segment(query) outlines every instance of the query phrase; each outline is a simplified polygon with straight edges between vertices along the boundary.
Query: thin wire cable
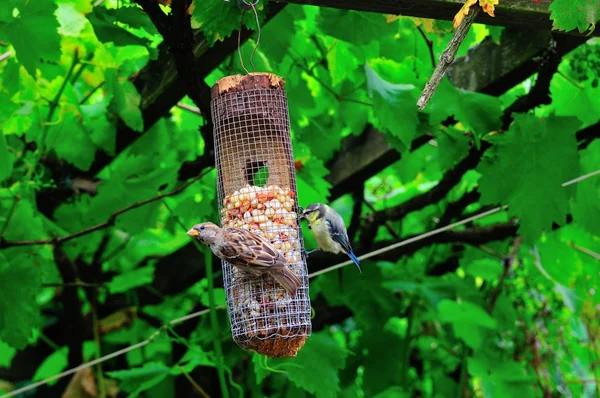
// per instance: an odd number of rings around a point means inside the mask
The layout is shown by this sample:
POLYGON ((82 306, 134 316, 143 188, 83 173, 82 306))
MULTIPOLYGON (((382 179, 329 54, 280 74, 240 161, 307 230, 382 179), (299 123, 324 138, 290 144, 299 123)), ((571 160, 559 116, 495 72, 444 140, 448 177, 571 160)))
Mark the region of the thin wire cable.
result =
MULTIPOLYGON (((254 64, 253 59, 259 45, 261 36, 261 29, 258 14, 255 6, 258 2, 258 0, 253 3, 246 0, 242 0, 242 2, 251 8, 255 16, 257 28, 257 39, 254 47, 252 52, 250 56, 250 63, 254 72, 257 70, 254 64)), ((240 26, 238 32, 238 54, 241 66, 248 75, 250 73, 247 69, 244 64, 243 57, 241 51, 241 34, 243 27, 243 20, 247 9, 243 9, 242 14, 240 21, 240 26)))
POLYGON ((565 187, 579 182, 589 178, 596 175, 600 174, 600 170, 599 170, 592 172, 582 176, 576 178, 572 180, 566 182, 562 184, 562 187, 565 187))
POLYGON ((252 9, 255 16, 257 27, 257 40, 250 56, 250 62, 254 73, 256 69, 254 65, 253 59, 255 52, 256 52, 260 42, 261 33, 261 29, 259 21, 258 13, 257 12, 254 4, 246 2, 246 0, 242 0, 245 1, 243 2, 250 5, 252 9))
MULTIPOLYGON (((385 247, 358 257, 359 260, 364 260, 378 255, 426 238, 454 228, 456 227, 487 216, 498 212, 508 207, 509 206, 501 206, 468 218, 463 220, 425 233, 385 247)), ((309 274, 309 278, 311 278, 337 269, 353 263, 352 259, 313 273, 309 274)))
POLYGON ((241 34, 243 27, 243 21, 246 11, 247 10, 242 10, 242 15, 240 21, 240 26, 238 32, 238 54, 241 66, 248 75, 249 73, 244 64, 242 55, 241 50, 241 34))
MULTIPOLYGON (((157 330, 146 340, 91 361, 48 378, 13 391, 1 396, 0 398, 9 398, 46 384, 53 381, 75 373, 80 370, 90 367, 144 346, 153 341, 167 326, 163 326, 157 330)), ((374 251, 358 257, 359 260, 364 260, 426 238, 493 214, 509 207, 504 205, 446 226, 425 233, 374 251)), ((206 309, 170 321, 166 324, 171 325, 180 323, 209 313, 210 309, 206 309)), ((343 267, 354 263, 350 260, 338 264, 310 274, 309 279, 343 267)), ((570 185, 584 180, 596 174, 600 174, 600 170, 577 178, 563 184, 563 186, 570 185)), ((217 309, 222 309, 226 306, 218 306, 217 309)))

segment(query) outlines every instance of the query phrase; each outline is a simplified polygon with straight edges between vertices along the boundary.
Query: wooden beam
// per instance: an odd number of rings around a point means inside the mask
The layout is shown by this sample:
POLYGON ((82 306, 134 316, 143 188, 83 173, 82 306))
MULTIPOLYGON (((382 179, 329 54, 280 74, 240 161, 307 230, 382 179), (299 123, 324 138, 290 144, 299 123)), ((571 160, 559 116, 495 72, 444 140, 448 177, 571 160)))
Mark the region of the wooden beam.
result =
MULTIPOLYGON (((451 21, 466 0, 269 0, 279 2, 362 11, 425 18, 445 20, 451 21)), ((479 13, 475 22, 484 24, 519 28, 521 29, 552 30, 552 23, 548 8, 552 0, 502 0, 495 8, 495 17, 491 17, 483 12, 479 13)), ((593 35, 600 35, 600 31, 595 31, 593 35)), ((577 31, 568 33, 579 35, 577 31)))

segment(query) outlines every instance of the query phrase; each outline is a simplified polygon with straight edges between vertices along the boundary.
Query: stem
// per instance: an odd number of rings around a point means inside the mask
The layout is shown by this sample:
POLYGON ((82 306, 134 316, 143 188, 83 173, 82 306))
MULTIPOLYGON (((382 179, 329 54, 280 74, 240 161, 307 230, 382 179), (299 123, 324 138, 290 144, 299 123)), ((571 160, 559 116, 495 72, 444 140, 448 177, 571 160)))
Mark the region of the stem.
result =
POLYGON ((63 80, 61 87, 49 105, 49 112, 43 127, 39 145, 38 154, 35 158, 33 165, 29 169, 25 177, 26 181, 30 179, 45 151, 45 144, 46 136, 54 115, 59 105, 59 102, 62 95, 73 74, 75 68, 79 63, 78 52, 76 49, 72 63, 68 71, 63 80))
POLYGON ((457 398, 461 398, 465 396, 465 394, 467 379, 466 375, 467 353, 468 349, 466 347, 464 343, 462 345, 460 372, 460 376, 459 383, 457 390, 457 395, 456 393, 457 398))
MULTIPOLYGON (((93 333, 97 351, 97 358, 101 358, 101 344, 99 328, 100 326, 97 314, 97 290, 95 290, 91 293, 92 295, 91 306, 93 318, 93 333)), ((101 363, 96 364, 96 372, 99 396, 101 398, 106 398, 106 387, 101 363)))
POLYGON ((6 220, 0 231, 0 238, 3 238, 8 228, 10 222, 15 212, 19 199, 18 197, 14 197, 13 202, 13 203, 9 212, 6 220))
POLYGON ((103 86, 105 82, 103 81, 102 81, 91 90, 80 102, 80 105, 85 103, 95 92, 103 86))
POLYGON ((414 321, 414 305, 412 302, 409 306, 407 313, 408 322, 406 332, 406 336, 404 342, 404 354, 402 371, 400 383, 403 388, 408 387, 408 376, 410 365, 410 358, 411 338, 412 328, 414 321))
POLYGON ((226 381, 224 368, 222 348, 219 336, 220 334, 218 324, 214 292, 214 288, 212 264, 213 259, 211 251, 207 249, 205 252, 205 258, 206 276, 208 283, 208 294, 210 310, 210 317, 211 327, 214 335, 213 344, 216 358, 215 359, 219 381, 221 387, 222 397, 229 398, 229 393, 226 381))
POLYGON ((178 365, 178 367, 184 376, 200 394, 203 398, 210 398, 208 394, 203 390, 201 386, 197 384, 195 380, 188 374, 182 366, 178 365))

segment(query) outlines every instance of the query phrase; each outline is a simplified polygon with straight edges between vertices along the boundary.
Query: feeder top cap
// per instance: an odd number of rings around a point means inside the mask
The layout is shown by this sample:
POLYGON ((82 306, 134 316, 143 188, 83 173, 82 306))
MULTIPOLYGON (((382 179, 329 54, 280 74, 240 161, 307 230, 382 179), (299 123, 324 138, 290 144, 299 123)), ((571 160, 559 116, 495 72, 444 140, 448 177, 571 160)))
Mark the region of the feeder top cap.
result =
POLYGON ((223 94, 234 91, 242 91, 260 88, 266 88, 283 90, 285 82, 283 78, 272 73, 260 72, 256 72, 245 75, 233 75, 224 77, 218 80, 213 86, 211 90, 211 96, 213 99, 223 94))

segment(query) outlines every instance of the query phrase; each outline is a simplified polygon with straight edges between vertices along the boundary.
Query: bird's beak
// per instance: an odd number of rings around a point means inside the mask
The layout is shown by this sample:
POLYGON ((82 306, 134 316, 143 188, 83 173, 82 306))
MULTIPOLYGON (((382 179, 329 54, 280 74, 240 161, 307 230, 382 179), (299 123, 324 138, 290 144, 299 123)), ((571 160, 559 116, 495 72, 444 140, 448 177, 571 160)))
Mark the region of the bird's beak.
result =
POLYGON ((195 237, 199 235, 199 232, 195 229, 191 228, 193 229, 188 230, 186 234, 192 237, 195 237))

